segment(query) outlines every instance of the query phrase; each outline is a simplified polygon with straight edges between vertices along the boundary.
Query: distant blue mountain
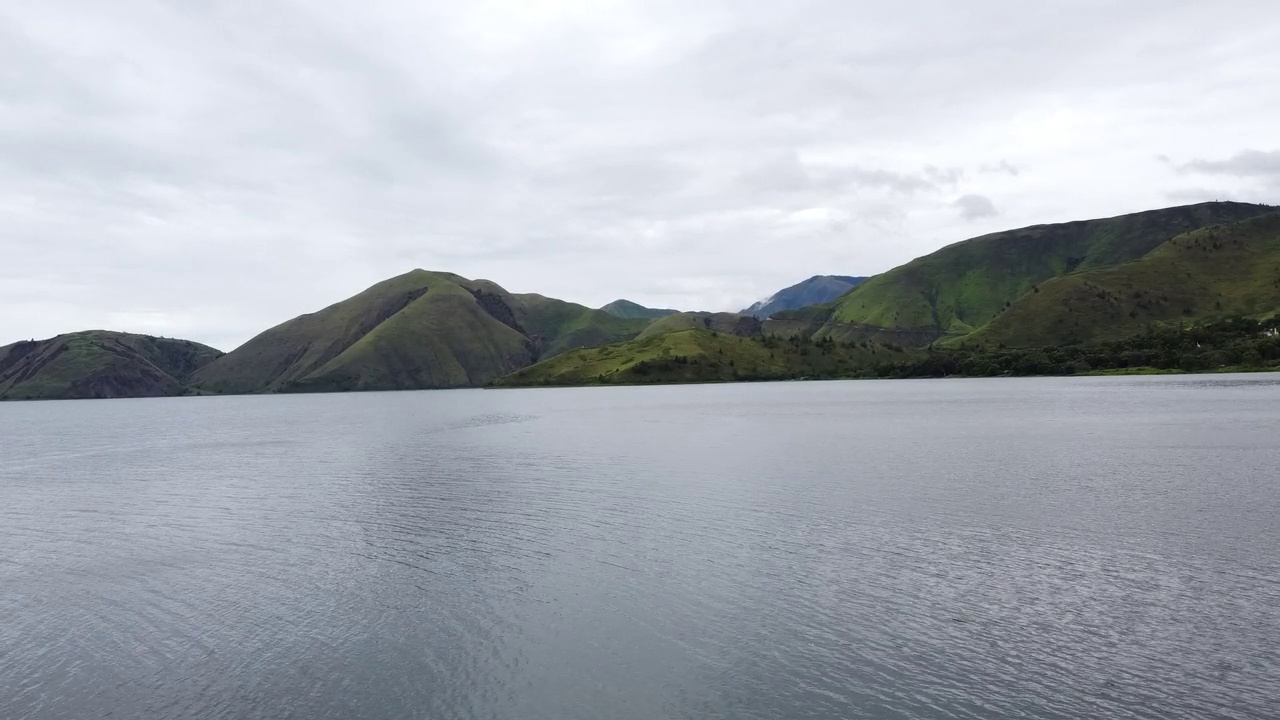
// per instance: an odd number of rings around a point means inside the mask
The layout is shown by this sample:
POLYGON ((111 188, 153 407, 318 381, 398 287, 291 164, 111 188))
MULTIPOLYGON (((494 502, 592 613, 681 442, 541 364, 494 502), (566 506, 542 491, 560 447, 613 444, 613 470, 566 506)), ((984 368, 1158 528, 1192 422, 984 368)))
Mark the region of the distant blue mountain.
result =
POLYGON ((777 312, 796 309, 810 305, 822 303, 834 300, 868 279, 867 277, 827 275, 818 275, 784 289, 767 298, 757 302, 742 311, 743 314, 754 315, 763 319, 777 312))

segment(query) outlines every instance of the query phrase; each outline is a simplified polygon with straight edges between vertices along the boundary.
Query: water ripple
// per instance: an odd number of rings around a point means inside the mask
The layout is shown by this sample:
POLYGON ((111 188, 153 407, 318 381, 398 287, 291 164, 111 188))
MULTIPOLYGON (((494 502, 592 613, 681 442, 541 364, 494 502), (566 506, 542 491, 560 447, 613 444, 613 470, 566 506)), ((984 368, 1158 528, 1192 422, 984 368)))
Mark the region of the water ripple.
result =
POLYGON ((684 388, 430 393, 0 405, 0 717, 295 718, 897 718, 920 720, 999 718, 1270 718, 1280 690, 1280 488, 1273 482, 1280 463, 1280 386, 1273 375, 1202 380, 1097 378, 998 382, 800 383, 684 388))

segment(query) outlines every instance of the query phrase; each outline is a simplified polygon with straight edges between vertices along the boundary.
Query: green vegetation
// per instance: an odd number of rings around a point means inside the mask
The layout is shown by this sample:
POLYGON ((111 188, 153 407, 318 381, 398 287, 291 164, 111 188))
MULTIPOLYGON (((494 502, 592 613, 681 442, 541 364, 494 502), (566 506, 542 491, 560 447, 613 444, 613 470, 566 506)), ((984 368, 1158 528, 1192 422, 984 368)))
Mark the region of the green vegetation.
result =
POLYGON ((643 316, 627 317, 535 294, 515 294, 515 314, 525 333, 533 342, 535 360, 549 357, 568 350, 602 345, 624 341, 635 337, 654 320, 643 316))
POLYGON ((1267 206, 1224 202, 1163 209, 1106 219, 1037 226, 993 234, 957 243, 872 278, 828 306, 776 315, 783 334, 813 327, 815 336, 842 339, 876 337, 877 329, 907 330, 926 342, 947 335, 965 335, 986 324, 1013 302, 1054 277, 1134 261, 1179 234, 1212 225, 1242 221, 1275 211, 1267 206))
MULTIPOLYGON (((1257 214, 1261 207, 1218 203, 1063 226, 1046 226, 981 238, 940 252, 943 259, 984 258, 1007 270, 1013 263, 1024 262, 1019 283, 1042 272, 1064 248, 1089 251, 1052 268, 1055 274, 992 311, 993 319, 978 330, 936 345, 931 342, 943 327, 890 327, 851 321, 833 325, 832 318, 868 287, 895 273, 873 279, 834 302, 785 313, 761 327, 738 314, 681 313, 657 320, 632 342, 568 354, 530 367, 502 380, 502 384, 540 385, 711 381, 808 377, 913 377, 1182 372, 1274 368, 1280 361, 1280 214, 1257 214), (1211 225, 1156 243, 1156 239, 1176 228, 1208 218, 1252 213, 1253 217, 1227 225, 1211 225), (1146 247, 1149 251, 1118 265, 1112 261, 1146 247), (1024 252, 1029 248, 1057 248, 1046 255, 1024 252), (903 351, 903 346, 930 346, 918 352, 903 351), (1028 270, 1028 257, 1042 264, 1028 270)), ((961 289, 990 276, 991 268, 969 267, 956 287, 961 289)), ((990 297, 1018 286, 1008 279, 990 297)), ((951 333, 968 325, 951 322, 951 333)), ((978 295, 971 289, 961 294, 971 299, 978 295)))
MULTIPOLYGON (((107 397, 180 394, 417 389, 507 384, 555 385, 813 378, 1195 371, 1268 368, 1276 365, 1275 319, 1280 310, 1280 214, 1263 205, 1208 203, 1097 220, 1026 228, 963 241, 868 280, 831 302, 778 313, 766 321, 744 314, 652 310, 621 299, 599 310, 534 294, 513 295, 492 282, 419 269, 377 284, 351 298, 269 329, 226 356, 196 343, 98 331, 0 347, 0 398, 107 397)), ((799 293, 824 292, 856 279, 820 276, 797 286, 799 293)))
POLYGON ((673 383, 851 377, 873 365, 905 361, 913 354, 900 348, 880 346, 871 343, 843 344, 828 339, 816 341, 806 338, 742 337, 701 328, 689 328, 656 335, 643 336, 629 342, 604 347, 573 351, 523 369, 494 383, 501 386, 518 386, 673 383))
POLYGON ((655 319, 674 314, 679 311, 668 309, 661 309, 649 308, 625 299, 618 299, 600 308, 600 310, 616 317, 627 319, 655 319))
POLYGON ((762 335, 762 322, 753 316, 733 313, 682 312, 656 320, 641 332, 640 337, 645 338, 685 329, 701 329, 745 337, 762 335))
POLYGON ((0 348, 0 399, 58 399, 171 396, 188 393, 187 382, 193 372, 220 357, 221 351, 190 341, 96 330, 62 335, 47 340, 19 342, 0 348))
POLYGON ((465 286, 436 282, 417 299, 382 322, 342 352, 312 372, 283 386, 284 391, 332 391, 437 388, 474 386, 527 364, 532 356, 525 337, 517 330, 493 315, 465 286))
POLYGON ((685 329, 610 346, 576 351, 531 366, 493 382, 499 386, 552 386, 802 379, 1018 376, 1047 375, 1152 374, 1280 370, 1280 316, 1264 321, 1239 317, 1189 328, 1160 328, 1122 340, 1061 347, 981 349, 909 349, 870 342, 842 343, 829 339, 762 337, 746 338, 700 329, 685 329))
POLYGON ((362 390, 476 385, 530 363, 531 355, 525 336, 516 329, 508 294, 492 283, 468 280, 452 274, 416 270, 380 283, 351 298, 271 328, 195 374, 193 381, 199 388, 216 393, 244 393, 277 391, 362 390))
POLYGON ((1149 374, 1181 372, 1280 370, 1280 317, 1263 321, 1247 318, 1233 318, 1191 328, 1160 327, 1125 339, 1074 345, 1036 348, 978 348, 930 350, 922 356, 902 361, 880 363, 866 370, 866 376, 888 377, 1002 376, 1098 374, 1149 374))
POLYGON ((352 298, 274 327, 197 373, 194 380, 198 387, 211 392, 230 393, 415 389, 478 386, 536 361, 573 348, 635 338, 649 321, 620 319, 602 311, 537 295, 512 295, 493 282, 469 280, 453 274, 416 270, 377 284, 352 298))
POLYGON ((1213 226, 1182 235, 1158 246, 1140 260, 1051 279, 1034 288, 978 331, 948 344, 1029 347, 1115 340, 1139 334, 1154 326, 1200 324, 1230 317, 1268 317, 1280 310, 1280 214, 1272 214, 1226 226, 1213 226))

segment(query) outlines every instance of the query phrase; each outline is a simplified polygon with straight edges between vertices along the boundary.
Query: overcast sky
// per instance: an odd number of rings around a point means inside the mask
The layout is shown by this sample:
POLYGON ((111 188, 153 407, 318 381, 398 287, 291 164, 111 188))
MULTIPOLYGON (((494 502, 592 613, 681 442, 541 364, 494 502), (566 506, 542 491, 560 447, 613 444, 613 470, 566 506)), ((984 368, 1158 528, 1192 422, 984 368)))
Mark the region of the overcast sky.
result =
POLYGON ((229 350, 262 329, 351 295, 376 281, 420 266, 494 280, 513 292, 535 292, 596 306, 620 296, 664 308, 734 310, 812 274, 872 275, 957 240, 996 230, 1221 198, 1280 203, 1280 3, 1178 0, 801 2, 795 0, 464 2, 306 0, 298 3, 9 0, 0 7, 0 343, 92 327, 188 337, 229 350))

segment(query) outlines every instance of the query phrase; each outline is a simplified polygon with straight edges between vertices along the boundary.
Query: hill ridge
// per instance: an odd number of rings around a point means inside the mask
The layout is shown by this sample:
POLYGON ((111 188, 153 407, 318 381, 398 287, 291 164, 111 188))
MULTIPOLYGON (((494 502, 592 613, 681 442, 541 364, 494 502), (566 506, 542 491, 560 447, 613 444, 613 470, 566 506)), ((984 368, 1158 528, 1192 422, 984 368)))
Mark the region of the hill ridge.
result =
POLYGON ((1227 225, 1214 225, 1176 236, 1135 261, 1051 278, 1018 299, 982 327, 947 344, 1030 346, 1115 340, 1145 331, 1155 325, 1175 323, 1203 324, 1235 317, 1268 318, 1280 310, 1280 211, 1227 225))
POLYGON ((766 319, 779 312, 799 309, 804 307, 831 301, 848 292, 869 278, 866 277, 839 275, 815 275, 782 289, 742 310, 742 314, 752 315, 766 319))
MULTIPOLYGON (((627 317, 534 293, 512 294, 495 282, 417 268, 374 284, 352 296, 268 328, 229 354, 189 341, 96 329, 0 346, 0 398, 108 397, 219 393, 380 390, 479 386, 536 364, 558 376, 575 376, 572 362, 612 363, 616 356, 584 350, 624 345, 638 363, 654 351, 653 363, 637 365, 647 382, 661 377, 715 379, 802 376, 815 372, 850 372, 848 362, 914 347, 947 347, 985 354, 987 346, 1028 348, 1111 342, 1183 323, 1193 325, 1238 319, 1268 321, 1280 311, 1280 208, 1219 201, 1095 219, 1035 225, 956 242, 869 279, 830 301, 780 312, 763 321, 750 314, 655 310, 620 299, 609 305, 627 317), (717 357, 695 363, 667 362, 684 352, 717 357)), ((858 277, 816 275, 804 281, 843 282, 858 277)))
POLYGON ((599 308, 600 310, 624 319, 656 319, 677 313, 677 310, 667 309, 650 308, 626 299, 619 298, 599 308))
POLYGON ((818 312, 785 312, 775 316, 782 328, 796 320, 823 321, 815 335, 847 339, 860 337, 858 327, 905 329, 935 338, 964 335, 985 324, 1003 308, 1048 278, 1135 260, 1176 235, 1210 225, 1235 222, 1275 211, 1269 206, 1244 203, 1218 202, 1171 207, 1097 219, 1038 225, 987 234, 950 244, 869 279, 818 312))
POLYGON ((0 399, 57 399, 172 396, 189 392, 187 383, 193 372, 223 354, 216 349, 187 340, 105 330, 90 330, 62 334, 43 340, 20 341, 0 348, 0 399))
POLYGON ((270 328, 201 371, 193 378, 199 388, 222 393, 411 389, 481 385, 495 377, 572 348, 628 339, 639 333, 649 321, 618 318, 599 310, 535 294, 515 295, 489 280, 470 280, 451 273, 436 273, 418 268, 373 285, 351 297, 270 328))

